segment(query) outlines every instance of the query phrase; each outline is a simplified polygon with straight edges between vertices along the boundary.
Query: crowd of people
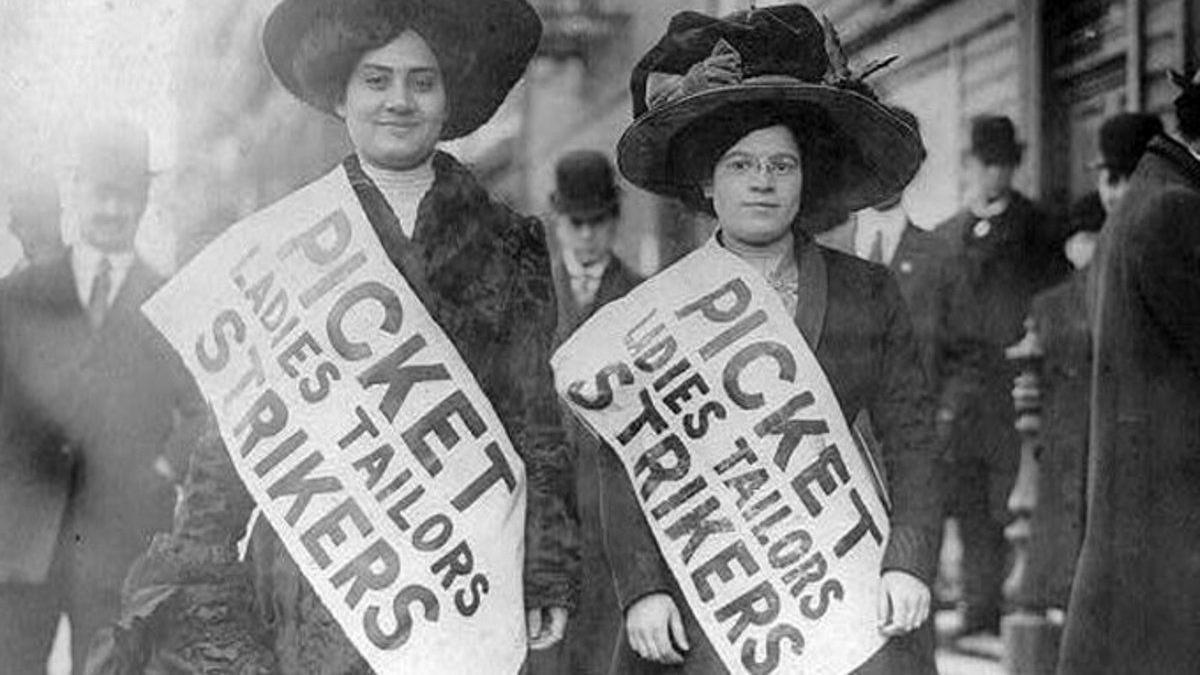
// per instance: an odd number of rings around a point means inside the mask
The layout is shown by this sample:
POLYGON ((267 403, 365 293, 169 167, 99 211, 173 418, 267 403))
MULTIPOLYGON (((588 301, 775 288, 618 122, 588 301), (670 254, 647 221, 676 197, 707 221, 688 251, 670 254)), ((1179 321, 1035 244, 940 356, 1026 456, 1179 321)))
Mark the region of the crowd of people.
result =
MULTIPOLYGON (((891 522, 878 569, 876 630, 886 641, 855 673, 936 673, 933 616, 939 607, 961 612, 961 635, 999 632, 1012 556, 1004 535, 1020 449, 1006 349, 1033 331, 1043 349, 1042 457, 1081 476, 1078 491, 1047 494, 1044 507, 1067 515, 1035 514, 1034 557, 1053 604, 1067 608, 1059 668, 1062 673, 1197 672, 1200 658, 1200 273, 1200 78, 1176 77, 1178 135, 1145 112, 1115 114, 1099 129, 1095 192, 1072 204, 1066 219, 1013 188, 1024 149, 1012 119, 994 114, 974 118, 962 164, 969 195, 959 213, 930 230, 913 225, 901 198, 926 157, 915 115, 882 99, 848 67, 831 26, 797 3, 719 16, 680 12, 632 71, 633 110, 628 128, 616 145, 561 156, 545 222, 507 208, 438 143, 470 134, 490 118, 523 74, 541 35, 541 21, 525 0, 281 0, 263 28, 264 54, 281 84, 305 103, 342 121, 354 149, 337 170, 391 263, 450 340, 525 464, 523 594, 528 673, 722 673, 735 669, 709 626, 663 548, 646 497, 613 448, 557 396, 550 355, 611 304, 663 281, 662 273, 645 278, 613 252, 622 222, 620 175, 635 188, 674 200, 717 226, 709 243, 763 278, 801 337, 793 349, 811 353, 878 475, 891 522), (937 582, 946 519, 955 520, 963 554, 957 592, 937 582)), ((70 620, 73 672, 92 675, 181 672, 350 674, 372 671, 353 634, 312 587, 311 570, 257 512, 213 409, 176 350, 138 309, 164 283, 138 255, 134 243, 152 181, 146 131, 122 119, 84 128, 67 184, 40 173, 16 182, 9 228, 22 245, 23 261, 0 282, 0 660, 6 673, 43 673, 61 615, 70 620), (79 240, 63 243, 59 189, 70 190, 79 215, 79 240)), ((803 651, 803 640, 773 631, 768 656, 803 651)), ((772 672, 749 646, 740 659, 747 672, 772 672)), ((743 607, 729 640, 755 622, 755 607, 743 607)), ((459 433, 447 424, 433 432, 448 446, 459 433)), ((728 583, 735 573, 728 558, 714 575, 728 583)))

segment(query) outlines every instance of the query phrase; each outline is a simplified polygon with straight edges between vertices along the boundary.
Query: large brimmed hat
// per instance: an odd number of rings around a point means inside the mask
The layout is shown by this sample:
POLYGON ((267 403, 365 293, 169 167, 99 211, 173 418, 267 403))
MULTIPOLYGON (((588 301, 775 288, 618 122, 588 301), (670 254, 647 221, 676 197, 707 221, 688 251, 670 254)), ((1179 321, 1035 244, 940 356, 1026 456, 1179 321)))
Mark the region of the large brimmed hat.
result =
POLYGON ((270 67, 283 86, 303 101, 323 112, 334 114, 335 101, 305 85, 297 69, 300 44, 308 33, 334 17, 355 16, 392 16, 422 36, 439 56, 443 69, 458 66, 462 72, 448 73, 448 115, 440 138, 447 140, 467 135, 488 121, 523 74, 540 41, 542 25, 537 13, 525 0, 284 0, 269 14, 263 30, 263 46, 270 67))
POLYGON ((838 193, 826 197, 852 211, 878 203, 904 188, 918 170, 925 153, 917 132, 877 99, 862 79, 891 60, 869 66, 858 76, 851 74, 832 26, 821 24, 807 7, 793 4, 741 11, 720 19, 691 11, 675 14, 664 37, 638 62, 631 80, 635 119, 618 143, 618 168, 631 183, 655 193, 683 198, 695 197, 695 177, 677 167, 673 151, 681 137, 709 124, 722 124, 737 107, 776 110, 781 117, 822 115, 835 135, 838 152, 823 160, 836 163, 840 180, 830 188, 838 193), (732 61, 737 67, 709 67, 712 63, 732 61))

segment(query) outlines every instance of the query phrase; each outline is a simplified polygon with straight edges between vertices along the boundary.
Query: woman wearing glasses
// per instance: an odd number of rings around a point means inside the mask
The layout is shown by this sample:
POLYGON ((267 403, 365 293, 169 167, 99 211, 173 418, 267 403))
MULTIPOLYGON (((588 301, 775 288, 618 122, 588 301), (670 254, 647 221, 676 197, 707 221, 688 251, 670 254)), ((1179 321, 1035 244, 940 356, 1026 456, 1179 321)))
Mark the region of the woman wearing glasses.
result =
MULTIPOLYGON (((885 268, 817 246, 808 233, 822 227, 825 214, 873 205, 900 191, 914 174, 924 153, 918 134, 877 101, 861 80, 850 76, 830 28, 828 35, 806 7, 788 5, 737 13, 721 20, 688 11, 674 17, 666 35, 640 62, 633 75, 635 119, 617 147, 621 172, 634 184, 716 217, 716 242, 758 270, 780 296, 821 365, 848 421, 866 412, 882 442, 882 458, 894 508, 879 581, 879 629, 890 641, 856 673, 935 673, 929 590, 935 574, 941 512, 934 462, 932 405, 916 352, 909 317, 895 281, 885 268)), ((601 458, 605 537, 625 617, 623 638, 612 664, 611 673, 722 673, 727 671, 685 601, 647 526, 624 468, 612 451, 601 458)))

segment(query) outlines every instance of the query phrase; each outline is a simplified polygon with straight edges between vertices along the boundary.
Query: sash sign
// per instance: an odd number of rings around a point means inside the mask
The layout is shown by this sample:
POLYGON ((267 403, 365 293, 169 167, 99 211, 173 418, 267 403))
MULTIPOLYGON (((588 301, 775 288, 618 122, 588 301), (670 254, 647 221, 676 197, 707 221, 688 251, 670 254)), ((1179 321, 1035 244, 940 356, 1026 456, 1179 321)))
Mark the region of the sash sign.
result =
POLYGON ((876 619, 880 566, 890 524, 872 473, 856 446, 825 374, 775 292, 756 271, 712 241, 596 314, 553 357, 557 389, 573 410, 620 458, 658 547, 705 634, 731 673, 842 675, 861 665, 884 644, 876 619))
POLYGON ((388 259, 341 167, 323 178, 231 227, 146 304, 142 310, 178 351, 210 403, 238 475, 322 602, 376 673, 517 672, 525 656, 522 576, 526 493, 524 467, 492 407, 451 342, 388 259))

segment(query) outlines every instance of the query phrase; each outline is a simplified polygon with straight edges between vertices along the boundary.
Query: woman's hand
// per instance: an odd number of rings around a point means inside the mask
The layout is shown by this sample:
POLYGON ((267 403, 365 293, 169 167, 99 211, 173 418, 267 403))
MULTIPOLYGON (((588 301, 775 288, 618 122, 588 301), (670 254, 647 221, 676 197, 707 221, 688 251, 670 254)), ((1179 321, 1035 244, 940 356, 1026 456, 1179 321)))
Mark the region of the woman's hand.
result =
POLYGON ((931 594, 928 586, 914 576, 898 570, 891 570, 883 573, 881 579, 878 609, 878 621, 880 633, 888 637, 899 636, 910 632, 922 625, 929 616, 931 604, 931 594))
POLYGON ((564 636, 568 618, 568 611, 565 607, 552 606, 527 610, 527 630, 530 650, 544 650, 559 642, 564 636))
POLYGON ((644 659, 661 663, 672 664, 682 664, 685 658, 675 648, 676 644, 684 653, 690 648, 684 628, 681 614, 673 600, 667 593, 655 593, 641 598, 631 606, 626 615, 626 628, 631 648, 644 659))

